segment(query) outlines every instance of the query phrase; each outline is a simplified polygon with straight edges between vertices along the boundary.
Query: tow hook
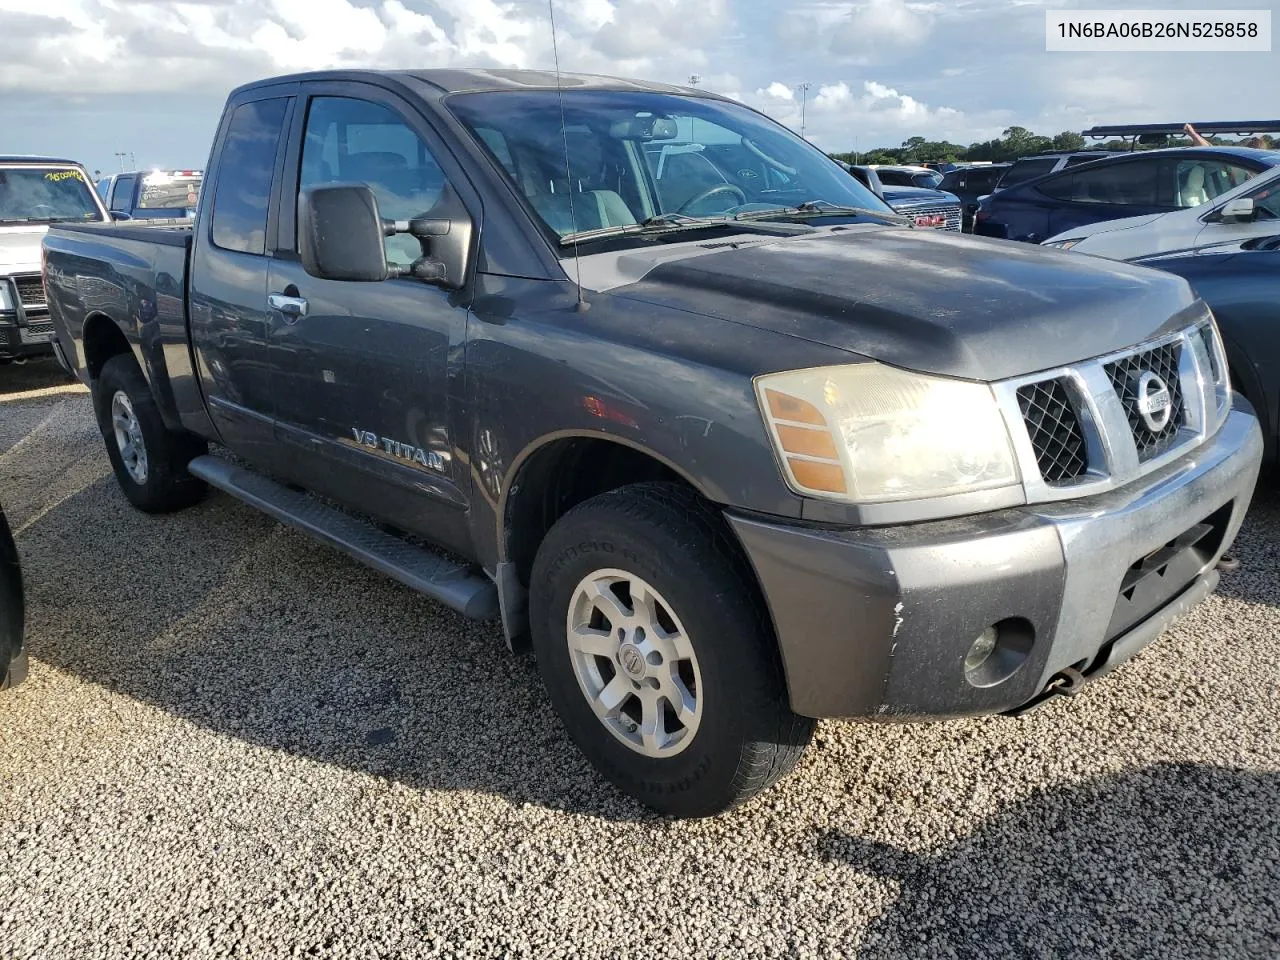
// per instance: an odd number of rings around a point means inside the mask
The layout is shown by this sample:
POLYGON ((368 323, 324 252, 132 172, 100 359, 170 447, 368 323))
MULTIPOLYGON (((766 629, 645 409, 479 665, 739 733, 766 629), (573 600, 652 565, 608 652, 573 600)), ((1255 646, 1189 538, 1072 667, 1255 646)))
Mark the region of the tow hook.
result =
POLYGON ((1087 681, 1084 675, 1074 667, 1067 667, 1055 674, 1046 686, 1046 692, 1067 696, 1073 696, 1084 686, 1087 681))
POLYGON ((1216 565, 1218 570, 1225 573, 1229 573, 1237 571, 1241 566, 1241 561, 1237 558, 1233 556, 1224 554, 1218 561, 1216 565))

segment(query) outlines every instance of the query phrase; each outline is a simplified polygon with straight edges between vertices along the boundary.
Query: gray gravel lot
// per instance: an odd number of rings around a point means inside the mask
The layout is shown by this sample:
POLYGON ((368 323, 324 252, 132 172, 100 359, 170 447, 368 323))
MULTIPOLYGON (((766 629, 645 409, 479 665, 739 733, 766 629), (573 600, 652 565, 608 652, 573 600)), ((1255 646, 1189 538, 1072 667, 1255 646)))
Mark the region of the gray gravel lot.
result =
POLYGON ((798 773, 754 804, 713 821, 665 823, 619 796, 568 746, 528 659, 509 657, 496 626, 472 624, 219 494, 188 512, 156 519, 131 510, 115 487, 86 403, 50 366, 0 367, 0 495, 17 535, 28 581, 30 681, 0 700, 0 955, 17 958, 506 956, 1089 957, 1278 957, 1280 940, 1280 496, 1260 494, 1237 551, 1246 564, 1208 601, 1119 674, 1027 717, 901 728, 825 723, 798 773))

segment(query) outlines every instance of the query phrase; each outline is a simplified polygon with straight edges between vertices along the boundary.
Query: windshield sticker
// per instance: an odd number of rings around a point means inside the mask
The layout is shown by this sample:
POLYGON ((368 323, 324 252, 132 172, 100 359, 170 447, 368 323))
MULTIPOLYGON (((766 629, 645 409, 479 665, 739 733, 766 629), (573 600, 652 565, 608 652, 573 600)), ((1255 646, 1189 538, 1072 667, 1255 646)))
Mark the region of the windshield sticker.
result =
POLYGON ((44 174, 44 178, 48 181, 53 182, 59 182, 71 179, 82 179, 78 171, 71 170, 65 171, 51 171, 44 174))

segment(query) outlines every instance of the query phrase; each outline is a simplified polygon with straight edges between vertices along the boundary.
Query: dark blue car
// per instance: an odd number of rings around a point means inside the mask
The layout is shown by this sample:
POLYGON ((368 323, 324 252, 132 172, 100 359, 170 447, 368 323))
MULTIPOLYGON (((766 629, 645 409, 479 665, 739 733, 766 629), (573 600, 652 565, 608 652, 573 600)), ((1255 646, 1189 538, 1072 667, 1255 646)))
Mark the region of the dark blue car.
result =
POLYGON ((1280 152, 1238 147, 1192 147, 1128 153, 1075 166, 1000 191, 980 201, 975 218, 974 233, 985 236, 1037 243, 1067 230, 1102 221, 1153 214, 1204 204, 1248 179, 1280 163, 1280 152))
POLYGON ((1187 280, 1202 299, 1209 305, 1217 319, 1229 365, 1230 382, 1254 407, 1263 430, 1266 462, 1276 465, 1280 448, 1280 338, 1275 337, 1280 325, 1280 233, 1272 236, 1252 237, 1211 246, 1163 253, 1130 262, 1177 274, 1187 280))

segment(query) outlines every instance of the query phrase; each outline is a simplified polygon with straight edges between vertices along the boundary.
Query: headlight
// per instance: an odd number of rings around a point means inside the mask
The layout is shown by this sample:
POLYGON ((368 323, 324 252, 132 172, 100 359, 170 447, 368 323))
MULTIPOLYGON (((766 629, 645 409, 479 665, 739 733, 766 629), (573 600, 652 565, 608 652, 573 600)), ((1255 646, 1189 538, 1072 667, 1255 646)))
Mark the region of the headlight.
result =
POLYGON ((817 368, 762 376, 755 380, 758 399, 789 486, 799 494, 852 502, 877 502, 936 497, 1013 485, 1020 482, 1008 433, 991 389, 986 385, 916 374, 872 362, 860 364, 817 368))
POLYGON ((1081 242, 1084 238, 1070 238, 1065 240, 1055 241, 1045 241, 1042 245, 1059 249, 1068 250, 1081 242))
POLYGON ((13 311, 16 309, 11 291, 11 287, 7 279, 0 278, 0 311, 13 311))

